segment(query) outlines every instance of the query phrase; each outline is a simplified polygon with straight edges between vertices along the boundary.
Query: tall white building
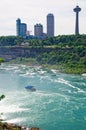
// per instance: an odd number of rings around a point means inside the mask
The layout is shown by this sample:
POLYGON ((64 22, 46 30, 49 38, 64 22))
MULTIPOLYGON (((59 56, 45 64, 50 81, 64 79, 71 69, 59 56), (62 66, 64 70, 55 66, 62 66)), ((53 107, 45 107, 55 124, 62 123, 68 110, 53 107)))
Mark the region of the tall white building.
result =
POLYGON ((50 14, 47 15, 47 36, 52 37, 54 36, 54 15, 50 13, 50 14))

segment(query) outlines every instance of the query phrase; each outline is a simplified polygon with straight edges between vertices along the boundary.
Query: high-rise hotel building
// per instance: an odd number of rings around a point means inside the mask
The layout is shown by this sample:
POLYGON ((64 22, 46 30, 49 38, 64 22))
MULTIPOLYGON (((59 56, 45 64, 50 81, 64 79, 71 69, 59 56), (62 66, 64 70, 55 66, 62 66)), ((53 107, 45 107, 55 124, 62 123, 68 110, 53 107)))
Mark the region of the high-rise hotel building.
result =
POLYGON ((47 15, 47 36, 52 37, 54 36, 54 15, 50 13, 50 14, 47 15))
POLYGON ((21 23, 21 19, 18 18, 16 21, 16 26, 17 36, 24 36, 22 37, 26 36, 27 30, 27 25, 25 23, 21 23))
POLYGON ((34 25, 34 36, 38 37, 42 37, 43 35, 43 25, 41 24, 38 24, 34 25))

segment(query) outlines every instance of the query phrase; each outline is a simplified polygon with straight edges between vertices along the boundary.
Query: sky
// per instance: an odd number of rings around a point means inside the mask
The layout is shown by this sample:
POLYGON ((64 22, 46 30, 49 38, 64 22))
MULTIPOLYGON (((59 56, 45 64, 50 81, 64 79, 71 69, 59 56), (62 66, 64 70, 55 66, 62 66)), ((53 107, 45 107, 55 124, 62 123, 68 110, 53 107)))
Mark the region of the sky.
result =
POLYGON ((81 12, 79 14, 79 30, 80 34, 86 34, 86 0, 0 0, 0 36, 16 35, 16 19, 19 18, 20 18, 22 23, 26 23, 27 25, 27 27, 31 34, 32 36, 34 33, 34 25, 38 23, 41 23, 43 26, 43 30, 45 34, 46 32, 46 18, 47 14, 52 13, 53 13, 55 21, 55 36, 59 35, 63 35, 74 34, 75 32, 75 12, 73 12, 73 8, 75 8, 77 4, 78 5, 82 8, 81 12))

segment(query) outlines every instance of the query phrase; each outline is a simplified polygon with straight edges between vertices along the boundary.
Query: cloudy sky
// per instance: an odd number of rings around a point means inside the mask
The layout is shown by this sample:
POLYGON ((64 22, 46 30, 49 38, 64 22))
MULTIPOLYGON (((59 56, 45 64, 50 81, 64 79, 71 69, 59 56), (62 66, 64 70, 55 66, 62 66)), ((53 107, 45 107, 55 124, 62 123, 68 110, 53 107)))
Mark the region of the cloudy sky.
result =
POLYGON ((53 13, 55 18, 55 35, 70 34, 74 34, 75 30, 75 13, 73 12, 73 8, 76 7, 77 3, 82 9, 81 13, 80 11, 79 23, 80 27, 79 29, 81 34, 86 34, 86 0, 0 0, 0 36, 5 35, 16 35, 16 19, 19 18, 21 19, 21 22, 27 23, 28 30, 30 30, 32 35, 34 32, 34 26, 36 23, 40 23, 42 24, 44 28, 44 32, 46 32, 46 17, 48 13, 53 13))

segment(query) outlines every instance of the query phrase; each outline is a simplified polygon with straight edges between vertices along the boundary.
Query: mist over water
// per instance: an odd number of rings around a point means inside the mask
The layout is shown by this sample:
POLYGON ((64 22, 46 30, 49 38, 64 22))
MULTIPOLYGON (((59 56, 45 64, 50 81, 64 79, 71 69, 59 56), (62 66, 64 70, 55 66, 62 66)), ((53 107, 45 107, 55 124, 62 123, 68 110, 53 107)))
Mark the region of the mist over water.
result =
POLYGON ((38 127, 42 130, 85 130, 86 128, 86 77, 79 75, 63 74, 56 70, 51 70, 43 68, 40 66, 30 66, 20 65, 2 64, 0 67, 0 94, 5 94, 6 98, 0 102, 0 113, 4 113, 1 116, 5 121, 22 125, 30 127, 38 127), (28 85, 32 85, 35 86, 36 90, 35 92, 29 92, 24 88, 28 85))

